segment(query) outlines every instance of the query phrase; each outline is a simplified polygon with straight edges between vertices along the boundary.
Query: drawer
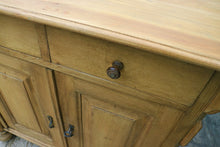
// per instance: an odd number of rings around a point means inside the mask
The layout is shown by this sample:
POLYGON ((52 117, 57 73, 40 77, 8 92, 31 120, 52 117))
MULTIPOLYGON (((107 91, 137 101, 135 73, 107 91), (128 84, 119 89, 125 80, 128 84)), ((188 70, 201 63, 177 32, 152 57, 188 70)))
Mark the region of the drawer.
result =
POLYGON ((213 70, 208 69, 186 63, 162 56, 143 51, 127 46, 92 37, 87 36, 72 32, 50 27, 48 27, 47 30, 52 62, 68 67, 105 79, 137 90, 143 92, 154 94, 170 101, 185 105, 191 105, 199 95, 203 88, 210 78, 213 72, 213 70), (116 60, 120 61, 125 65, 121 72, 121 77, 118 79, 112 79, 107 76, 106 72, 107 68, 111 66, 112 62, 116 60))
POLYGON ((42 56, 41 55, 38 38, 38 36, 35 23, 20 19, 4 15, 0 15, 0 46, 1 46, 14 50, 34 56, 38 57, 42 56))

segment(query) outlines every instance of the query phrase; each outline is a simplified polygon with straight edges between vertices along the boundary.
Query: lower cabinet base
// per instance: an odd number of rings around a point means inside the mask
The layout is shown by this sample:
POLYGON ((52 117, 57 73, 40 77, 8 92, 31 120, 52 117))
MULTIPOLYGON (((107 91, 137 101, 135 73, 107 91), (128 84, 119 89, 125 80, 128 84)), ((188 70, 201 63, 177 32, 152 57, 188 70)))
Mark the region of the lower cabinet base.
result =
POLYGON ((6 141, 10 140, 13 135, 10 133, 5 131, 1 131, 3 132, 0 132, 0 141, 6 141))
MULTIPOLYGON (((45 139, 41 138, 33 137, 27 134, 22 133, 16 130, 9 128, 7 129, 5 129, 7 133, 11 135, 12 137, 12 134, 19 137, 24 139, 37 145, 41 147, 51 147, 54 146, 50 143, 47 143, 45 140, 48 138, 43 138, 45 139)), ((1 139, 1 135, 0 137, 1 139)))

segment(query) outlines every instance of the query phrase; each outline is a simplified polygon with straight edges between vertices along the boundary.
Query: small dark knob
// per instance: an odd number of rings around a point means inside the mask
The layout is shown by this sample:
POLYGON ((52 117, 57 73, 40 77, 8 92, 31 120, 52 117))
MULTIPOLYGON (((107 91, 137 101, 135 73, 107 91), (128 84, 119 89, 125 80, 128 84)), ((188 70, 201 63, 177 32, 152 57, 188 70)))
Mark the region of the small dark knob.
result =
POLYGON ((64 132, 64 136, 67 137, 71 137, 75 134, 73 134, 74 130, 74 126, 70 124, 69 125, 69 129, 68 130, 64 132))
POLYGON ((115 61, 111 64, 113 65, 107 69, 107 74, 110 78, 114 79, 118 79, 120 77, 121 73, 120 71, 123 69, 123 63, 119 61, 115 61))

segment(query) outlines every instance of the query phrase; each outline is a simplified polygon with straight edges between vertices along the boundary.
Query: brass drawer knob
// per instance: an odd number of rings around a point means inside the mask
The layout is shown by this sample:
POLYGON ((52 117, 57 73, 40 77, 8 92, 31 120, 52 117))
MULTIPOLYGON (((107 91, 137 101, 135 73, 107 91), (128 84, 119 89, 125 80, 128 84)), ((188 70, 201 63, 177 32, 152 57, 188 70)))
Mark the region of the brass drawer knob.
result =
POLYGON ((120 77, 121 73, 120 71, 123 69, 123 63, 119 61, 115 61, 111 64, 113 65, 107 69, 107 75, 112 79, 118 79, 120 77))

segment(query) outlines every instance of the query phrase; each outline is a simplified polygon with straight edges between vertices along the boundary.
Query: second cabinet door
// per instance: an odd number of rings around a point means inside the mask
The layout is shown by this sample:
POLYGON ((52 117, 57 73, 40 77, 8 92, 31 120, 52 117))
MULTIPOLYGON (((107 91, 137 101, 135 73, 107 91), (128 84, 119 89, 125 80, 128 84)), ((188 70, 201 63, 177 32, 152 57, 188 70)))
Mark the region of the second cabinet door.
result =
POLYGON ((64 129, 68 132, 70 125, 75 127, 71 137, 67 137, 67 142, 70 147, 136 147, 159 147, 165 140, 169 133, 175 126, 182 113, 181 111, 154 103, 152 103, 118 92, 112 90, 105 87, 103 87, 57 72, 55 72, 55 75, 61 112, 63 117, 64 129))

